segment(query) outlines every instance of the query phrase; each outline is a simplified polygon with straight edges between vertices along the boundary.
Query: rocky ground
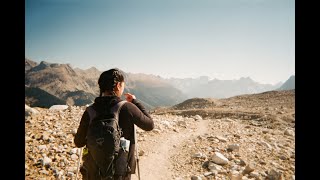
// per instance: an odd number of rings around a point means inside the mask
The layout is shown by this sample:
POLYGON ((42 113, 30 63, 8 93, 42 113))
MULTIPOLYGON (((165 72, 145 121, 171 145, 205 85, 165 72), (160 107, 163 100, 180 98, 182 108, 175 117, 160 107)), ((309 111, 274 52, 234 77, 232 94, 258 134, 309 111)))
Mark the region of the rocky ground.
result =
MULTIPOLYGON (((210 101, 188 101, 177 106, 152 112, 152 116, 155 122, 155 129, 149 132, 138 129, 138 144, 140 175, 141 179, 177 179, 231 179, 235 180, 246 179, 295 179, 295 91, 273 91, 266 93, 238 96, 226 99, 210 99, 210 101)), ((26 162, 25 169, 26 179, 75 179, 79 157, 79 148, 76 148, 73 142, 73 138, 85 107, 70 106, 62 107, 56 109, 30 108, 26 107, 26 118, 25 122, 26 132, 25 136, 26 148, 26 162)), ((138 179, 137 174, 132 176, 133 180, 138 179)), ((79 172, 78 178, 82 179, 79 172)))

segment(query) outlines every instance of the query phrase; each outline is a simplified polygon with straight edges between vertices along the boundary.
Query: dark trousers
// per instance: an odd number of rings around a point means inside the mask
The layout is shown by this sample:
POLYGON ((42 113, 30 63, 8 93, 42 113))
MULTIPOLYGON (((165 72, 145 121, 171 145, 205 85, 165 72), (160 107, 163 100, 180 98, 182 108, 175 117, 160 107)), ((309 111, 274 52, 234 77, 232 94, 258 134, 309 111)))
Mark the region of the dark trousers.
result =
MULTIPOLYGON (((94 174, 90 173, 82 166, 80 169, 80 171, 82 175, 83 178, 81 179, 86 180, 97 180, 101 178, 99 177, 98 177, 94 174)), ((127 174, 126 176, 121 176, 115 175, 113 179, 111 180, 131 180, 131 174, 127 174)))
POLYGON ((114 180, 131 180, 131 174, 127 174, 126 176, 119 176, 115 175, 114 178, 114 180))

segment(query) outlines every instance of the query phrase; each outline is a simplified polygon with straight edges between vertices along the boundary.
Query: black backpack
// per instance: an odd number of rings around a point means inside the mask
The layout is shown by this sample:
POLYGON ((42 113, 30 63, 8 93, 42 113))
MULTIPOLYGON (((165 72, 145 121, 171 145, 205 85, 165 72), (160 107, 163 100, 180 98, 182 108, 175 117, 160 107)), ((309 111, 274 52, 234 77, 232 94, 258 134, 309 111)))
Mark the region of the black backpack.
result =
MULTIPOLYGON (((115 172, 115 161, 118 155, 120 147, 120 139, 122 132, 119 126, 118 121, 119 113, 122 106, 126 101, 121 101, 111 108, 110 112, 106 112, 101 114, 99 114, 91 119, 90 117, 90 122, 87 133, 87 147, 99 170, 99 174, 101 177, 108 178, 108 176, 111 180, 115 172)), ((87 108, 92 108, 93 110, 92 106, 87 108)))

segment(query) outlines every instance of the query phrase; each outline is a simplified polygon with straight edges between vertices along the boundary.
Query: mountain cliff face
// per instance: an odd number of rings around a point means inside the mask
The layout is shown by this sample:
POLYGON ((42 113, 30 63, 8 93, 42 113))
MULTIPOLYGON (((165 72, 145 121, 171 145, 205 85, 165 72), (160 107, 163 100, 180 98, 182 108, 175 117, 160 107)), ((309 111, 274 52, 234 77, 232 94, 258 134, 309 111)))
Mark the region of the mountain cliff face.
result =
POLYGON ((92 90, 94 95, 99 95, 99 88, 97 82, 98 84, 98 79, 100 75, 103 72, 101 72, 97 69, 95 67, 91 67, 91 68, 84 70, 77 68, 74 69, 74 70, 82 80, 84 80, 87 84, 92 90))
POLYGON ((293 75, 277 90, 290 90, 295 89, 295 76, 293 75))

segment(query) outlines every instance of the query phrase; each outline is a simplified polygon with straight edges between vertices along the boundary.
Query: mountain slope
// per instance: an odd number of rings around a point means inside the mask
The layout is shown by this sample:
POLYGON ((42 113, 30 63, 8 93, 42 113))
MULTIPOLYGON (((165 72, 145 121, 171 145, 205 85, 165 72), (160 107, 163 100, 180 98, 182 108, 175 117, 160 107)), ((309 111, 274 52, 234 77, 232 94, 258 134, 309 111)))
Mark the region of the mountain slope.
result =
POLYGON ((290 78, 277 90, 288 90, 295 89, 295 76, 294 75, 290 76, 290 78))
POLYGON ((178 103, 186 99, 186 96, 179 90, 160 77, 152 75, 140 74, 126 73, 127 80, 127 84, 124 92, 130 92, 134 94, 141 99, 141 101, 148 103, 148 106, 152 106, 152 108, 158 107, 161 106, 170 106, 178 103))
MULTIPOLYGON (((25 74, 25 85, 29 87, 37 87, 61 99, 65 100, 68 105, 84 105, 92 103, 99 94, 99 90, 97 82, 101 72, 94 67, 84 70, 77 68, 73 69, 69 64, 64 64, 50 63, 42 61, 41 63, 29 69, 25 74)), ((126 86, 124 93, 129 92, 136 95, 136 96, 148 110, 159 106, 170 106, 182 101, 186 98, 181 91, 177 89, 163 79, 157 76, 141 74, 125 73, 126 86)))
POLYGON ((94 94, 94 92, 88 84, 81 78, 78 75, 72 68, 69 64, 64 64, 48 63, 43 61, 38 65, 29 70, 26 74, 25 80, 25 84, 31 87, 38 87, 58 97, 63 98, 63 93, 70 91, 70 92, 84 90, 82 91, 88 92, 94 94))
POLYGON ((81 79, 83 79, 92 90, 94 95, 98 95, 99 93, 98 80, 99 77, 102 72, 100 72, 97 68, 93 67, 90 68, 85 70, 84 70, 77 68, 74 69, 74 70, 78 75, 81 79))
POLYGON ((59 98, 39 88, 35 87, 29 87, 25 86, 25 104, 29 105, 31 107, 39 107, 48 108, 53 105, 65 105, 66 103, 66 101, 59 98))

